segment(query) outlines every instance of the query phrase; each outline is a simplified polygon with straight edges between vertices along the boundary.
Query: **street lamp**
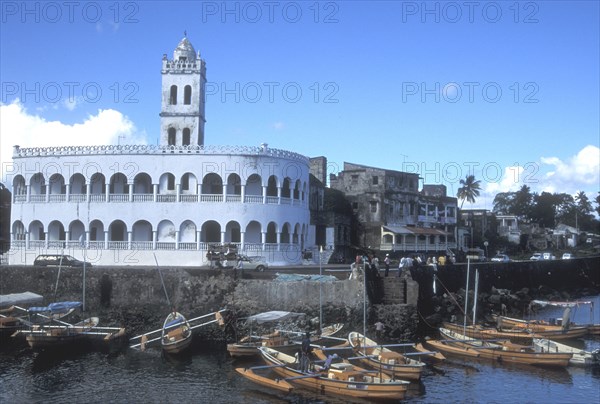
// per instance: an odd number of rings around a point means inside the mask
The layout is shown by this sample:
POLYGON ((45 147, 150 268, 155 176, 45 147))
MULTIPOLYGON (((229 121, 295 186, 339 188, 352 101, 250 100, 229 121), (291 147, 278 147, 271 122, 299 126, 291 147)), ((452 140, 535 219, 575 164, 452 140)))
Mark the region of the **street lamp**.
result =
POLYGON ((484 243, 483 243, 485 248, 486 254, 486 260, 488 257, 488 245, 489 245, 488 241, 484 241, 484 243))

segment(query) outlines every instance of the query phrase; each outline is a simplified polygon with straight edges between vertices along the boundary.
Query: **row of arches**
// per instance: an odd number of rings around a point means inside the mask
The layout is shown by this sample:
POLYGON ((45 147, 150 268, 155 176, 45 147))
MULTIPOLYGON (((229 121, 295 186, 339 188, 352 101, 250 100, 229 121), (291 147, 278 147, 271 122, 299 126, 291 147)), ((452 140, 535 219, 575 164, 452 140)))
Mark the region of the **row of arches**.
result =
MULTIPOLYGON (((167 194, 171 193, 213 195, 235 195, 276 196, 305 201, 307 189, 307 183, 299 180, 293 181, 288 177, 280 178, 274 175, 270 176, 265 183, 260 175, 252 173, 244 183, 238 173, 230 173, 224 182, 220 175, 215 173, 206 174, 200 181, 193 173, 187 172, 177 178, 173 173, 163 173, 158 179, 154 179, 146 172, 137 173, 131 182, 124 173, 120 172, 115 173, 108 179, 100 172, 92 174, 88 182, 82 173, 74 173, 67 182, 62 174, 56 173, 51 175, 47 181, 43 173, 37 173, 30 177, 28 184, 22 175, 16 175, 13 181, 14 196, 24 195, 97 194, 167 194)), ((23 201, 22 198, 16 198, 14 202, 23 201)))
POLYGON ((250 221, 244 226, 235 220, 222 224, 212 219, 199 224, 191 220, 185 220, 180 223, 164 220, 154 224, 147 220, 138 220, 129 224, 118 218, 106 224, 100 220, 93 220, 86 226, 81 220, 74 220, 66 225, 57 220, 51 221, 45 226, 40 220, 35 220, 26 225, 19 219, 12 224, 12 242, 26 241, 35 244, 40 241, 45 243, 62 242, 72 245, 80 245, 85 242, 94 247, 110 249, 129 248, 158 249, 162 248, 173 249, 181 245, 186 249, 201 249, 202 243, 238 243, 242 245, 289 244, 297 244, 303 246, 308 228, 306 224, 285 222, 280 224, 272 221, 264 224, 257 221, 250 221))

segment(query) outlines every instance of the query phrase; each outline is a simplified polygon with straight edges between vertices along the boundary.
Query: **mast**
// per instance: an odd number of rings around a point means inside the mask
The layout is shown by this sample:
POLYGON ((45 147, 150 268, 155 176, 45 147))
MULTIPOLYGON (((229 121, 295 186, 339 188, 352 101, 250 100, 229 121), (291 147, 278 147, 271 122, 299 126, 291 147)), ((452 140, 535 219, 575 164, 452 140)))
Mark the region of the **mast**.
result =
POLYGON ((468 290, 469 284, 470 264, 470 259, 471 258, 467 257, 467 271, 466 282, 465 301, 464 316, 463 331, 463 335, 466 335, 467 313, 468 301, 468 290))
POLYGON ((479 282, 479 274, 478 269, 476 269, 475 282, 474 296, 473 313, 473 325, 477 324, 476 323, 476 319, 477 301, 479 282))

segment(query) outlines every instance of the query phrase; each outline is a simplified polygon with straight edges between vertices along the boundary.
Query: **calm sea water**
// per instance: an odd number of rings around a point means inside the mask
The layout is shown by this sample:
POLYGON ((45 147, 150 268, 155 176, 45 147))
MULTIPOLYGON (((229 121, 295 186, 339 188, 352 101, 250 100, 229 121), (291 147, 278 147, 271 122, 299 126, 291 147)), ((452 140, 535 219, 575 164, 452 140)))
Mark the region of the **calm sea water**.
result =
MULTIPOLYGON (((233 368, 240 366, 251 366, 254 362, 231 360, 225 350, 212 347, 194 347, 192 354, 184 358, 164 357, 158 349, 139 352, 130 350, 113 353, 81 351, 52 355, 31 352, 26 346, 3 343, 0 349, 0 403, 173 403, 177 402, 212 403, 343 403, 348 401, 325 396, 309 391, 287 395, 258 386, 238 375, 233 368)), ((600 403, 600 369, 579 368, 553 369, 457 360, 453 360, 442 364, 429 367, 420 383, 411 385, 406 402, 419 403, 600 403)), ((580 340, 577 343, 590 349, 600 348, 600 338, 580 340)), ((575 321, 590 322, 589 310, 578 309, 575 313, 575 321)), ((561 316, 562 310, 552 309, 537 313, 540 318, 561 316)), ((594 298, 596 311, 600 311, 600 295, 594 298)), ((596 323, 600 323, 600 313, 594 313, 596 323)))

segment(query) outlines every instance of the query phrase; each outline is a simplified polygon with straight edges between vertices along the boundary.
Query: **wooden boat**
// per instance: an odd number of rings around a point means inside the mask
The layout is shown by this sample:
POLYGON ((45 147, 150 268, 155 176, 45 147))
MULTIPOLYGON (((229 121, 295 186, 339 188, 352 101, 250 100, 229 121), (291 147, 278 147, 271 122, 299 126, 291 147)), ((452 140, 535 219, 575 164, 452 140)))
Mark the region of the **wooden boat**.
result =
POLYGON ((263 359, 269 367, 286 381, 289 381, 293 384, 325 394, 346 397, 370 399, 387 399, 400 400, 404 399, 410 382, 386 378, 376 377, 377 371, 371 371, 355 368, 352 364, 344 363, 332 363, 328 370, 318 365, 313 365, 313 372, 303 372, 298 369, 298 364, 295 357, 286 354, 268 347, 260 347, 259 350, 263 359))
POLYGON ((415 360, 408 357, 379 344, 357 332, 350 332, 348 338, 348 340, 361 362, 372 368, 381 370, 385 373, 393 378, 415 381, 420 380, 425 364, 421 361, 415 360))
MULTIPOLYGON (((175 322, 165 327, 169 322, 171 317, 174 313, 169 314, 163 325, 164 327, 129 338, 129 347, 133 349, 138 349, 143 351, 147 348, 160 346, 164 348, 166 342, 173 342, 180 341, 186 332, 183 329, 186 324, 192 335, 195 329, 213 324, 223 325, 223 320, 222 313, 228 312, 224 309, 214 312, 190 319, 186 319, 180 313, 174 312, 183 318, 183 322, 175 322), (168 334, 178 328, 182 329, 181 335, 176 335, 176 332, 170 335, 168 334), (168 341, 172 336, 176 340, 168 341)), ((184 347, 185 343, 189 344, 193 338, 190 334, 190 338, 185 341, 178 344, 166 344, 174 350, 178 347, 184 347)))
POLYGON ((480 325, 475 325, 465 326, 448 322, 444 322, 441 328, 443 328, 459 333, 475 339, 507 339, 516 343, 531 344, 533 338, 542 338, 542 336, 534 333, 530 333, 525 329, 499 330, 489 327, 484 327, 480 325))
MULTIPOLYGON (((294 388, 290 383, 283 379, 274 379, 260 375, 254 372, 254 368, 235 368, 236 372, 256 383, 264 386, 270 388, 282 391, 286 393, 290 393, 294 388)), ((257 348, 255 352, 258 352, 257 348)))
POLYGON ((539 337, 555 340, 572 339, 582 337, 588 333, 588 326, 572 326, 568 323, 561 325, 553 325, 541 320, 530 320, 530 321, 502 316, 493 315, 493 317, 497 323, 499 329, 504 330, 507 328, 516 329, 523 329, 536 334, 539 337))
MULTIPOLYGON (((83 304, 80 302, 56 302, 44 307, 31 307, 28 309, 15 304, 7 308, 0 310, 0 334, 2 337, 11 336, 17 331, 29 328, 36 325, 48 324, 55 320, 59 320, 69 315, 83 304)), ((3 302, 10 301, 17 302, 22 305, 29 302, 41 302, 44 297, 29 292, 25 292, 20 294, 2 295, 3 302)))
POLYGON ((491 359, 498 362, 515 363, 531 365, 544 366, 567 367, 573 354, 567 353, 562 353, 536 352, 532 346, 521 345, 512 343, 506 340, 495 343, 488 340, 477 340, 464 335, 441 327, 439 330, 445 344, 431 345, 443 351, 444 346, 451 346, 458 349, 448 350, 448 353, 459 354, 464 354, 469 357, 474 356, 472 351, 476 351, 480 355, 475 357, 483 359, 491 359))
POLYGON ((581 366, 587 366, 600 365, 600 348, 593 351, 587 351, 554 341, 547 339, 534 338, 533 343, 534 349, 539 352, 553 352, 568 353, 572 354, 572 358, 570 360, 570 365, 581 366))
POLYGON ((180 312, 172 311, 166 318, 163 325, 161 337, 161 342, 162 348, 166 353, 177 354, 182 352, 189 347, 192 341, 192 331, 190 325, 185 317, 180 312))
POLYGON ((21 330, 17 332, 23 334, 30 347, 35 350, 47 350, 62 347, 66 347, 75 343, 84 341, 88 338, 87 333, 92 332, 99 322, 98 317, 92 317, 75 324, 63 323, 59 325, 34 325, 30 330, 21 330))
MULTIPOLYGON (((292 345, 299 345, 302 341, 296 339, 300 336, 306 334, 301 332, 280 330, 276 330, 272 333, 261 336, 247 336, 243 338, 238 342, 228 344, 227 349, 231 357, 250 357, 259 355, 258 348, 261 346, 265 346, 278 349, 292 345)), ((312 344, 322 342, 325 338, 332 337, 342 329, 344 325, 343 323, 336 323, 322 329, 320 334, 316 332, 311 333, 310 339, 312 344)))
POLYGON ((422 353, 422 356, 419 356, 419 359, 425 362, 429 361, 432 362, 442 362, 446 360, 446 357, 440 352, 436 351, 432 351, 428 349, 421 343, 416 343, 414 346, 414 351, 422 353))
POLYGON ((561 308, 565 309, 561 318, 550 318, 549 321, 541 320, 536 320, 536 323, 547 325, 555 325, 559 322, 559 325, 568 324, 568 328, 577 327, 587 327, 588 334, 593 335, 600 335, 600 324, 593 324, 594 314, 594 302, 590 300, 560 301, 531 300, 530 305, 530 309, 534 307, 539 307, 544 308, 548 306, 561 308), (590 312, 590 324, 577 324, 570 322, 571 314, 571 310, 577 310, 584 306, 589 306, 590 312))
POLYGON ((432 348, 440 351, 448 355, 456 355, 465 358, 479 358, 480 354, 478 349, 468 346, 458 346, 449 342, 445 340, 439 340, 431 339, 426 342, 426 346, 431 346, 432 348))

